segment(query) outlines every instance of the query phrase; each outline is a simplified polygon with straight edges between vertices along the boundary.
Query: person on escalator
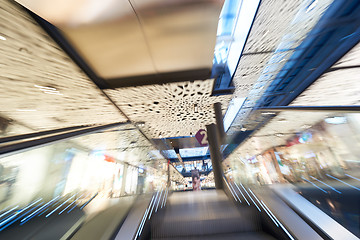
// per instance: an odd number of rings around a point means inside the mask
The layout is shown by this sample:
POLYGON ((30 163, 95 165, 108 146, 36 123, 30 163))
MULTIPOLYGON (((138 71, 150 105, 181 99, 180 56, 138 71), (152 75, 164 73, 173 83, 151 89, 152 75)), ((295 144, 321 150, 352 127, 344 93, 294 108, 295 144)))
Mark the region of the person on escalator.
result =
POLYGON ((201 182, 199 176, 194 176, 193 179, 193 190, 196 191, 200 191, 201 189, 201 184, 200 184, 201 182))

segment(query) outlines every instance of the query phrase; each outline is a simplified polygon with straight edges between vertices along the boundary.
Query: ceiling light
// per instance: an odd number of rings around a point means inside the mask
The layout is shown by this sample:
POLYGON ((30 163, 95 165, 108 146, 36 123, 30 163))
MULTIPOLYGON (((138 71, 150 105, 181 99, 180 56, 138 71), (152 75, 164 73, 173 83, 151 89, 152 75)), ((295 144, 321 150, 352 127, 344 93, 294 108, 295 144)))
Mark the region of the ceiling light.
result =
POLYGON ((143 127, 145 124, 145 122, 138 122, 134 123, 134 124, 139 127, 143 127))
POLYGON ((274 115, 277 113, 273 112, 263 112, 260 114, 265 115, 274 115))
POLYGON ((57 89, 52 87, 48 87, 44 86, 34 85, 36 87, 45 90, 43 91, 47 90, 52 91, 57 91, 57 89))
POLYGON ((347 121, 346 117, 338 116, 337 117, 333 117, 325 118, 324 121, 329 124, 345 124, 347 121))
POLYGON ((59 95, 63 95, 63 94, 57 91, 42 91, 47 94, 59 95))
POLYGON ((242 131, 246 131, 247 129, 243 127, 244 128, 239 129, 242 131))
POLYGON ((274 136, 281 137, 285 135, 281 133, 277 133, 278 134, 274 134, 276 135, 274 136))
POLYGON ((0 35, 0 40, 6 41, 5 40, 7 39, 5 37, 0 35))
POLYGON ((56 88, 43 86, 35 85, 34 86, 38 88, 42 91, 44 92, 42 93, 57 95, 63 95, 63 94, 59 92, 56 88))
POLYGON ((313 126, 306 124, 305 124, 300 127, 302 128, 307 128, 305 129, 310 128, 313 126))
POLYGON ((16 111, 20 111, 29 112, 38 111, 35 109, 16 109, 16 111))

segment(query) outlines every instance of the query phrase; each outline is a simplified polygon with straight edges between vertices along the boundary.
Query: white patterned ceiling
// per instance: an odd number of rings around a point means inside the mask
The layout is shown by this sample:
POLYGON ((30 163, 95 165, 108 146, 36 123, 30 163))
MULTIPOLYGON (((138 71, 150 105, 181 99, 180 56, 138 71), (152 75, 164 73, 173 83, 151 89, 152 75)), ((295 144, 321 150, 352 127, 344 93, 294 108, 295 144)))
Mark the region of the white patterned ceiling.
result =
POLYGON ((253 108, 265 91, 269 85, 275 78, 288 60, 293 55, 294 51, 307 36, 331 3, 332 0, 323 1, 312 4, 308 1, 302 1, 298 0, 294 1, 269 0, 267 1, 262 1, 257 14, 245 46, 237 69, 235 73, 234 82, 236 89, 234 95, 235 98, 247 97, 242 108, 228 131, 229 136, 238 131, 245 126, 250 129, 257 124, 250 118, 250 114, 253 108))
MULTIPOLYGON (((1 4, 0 15, 1 36, 6 39, 0 41, 0 53, 2 57, 0 75, 3 83, 0 93, 1 106, 0 115, 12 120, 11 131, 7 135, 38 131, 78 125, 103 124, 118 122, 124 122, 128 120, 105 95, 23 9, 16 3, 4 0, 0 0, 1 4)), ((223 114, 231 97, 227 96, 210 97, 214 80, 204 80, 134 88, 116 89, 106 91, 115 102, 129 117, 133 122, 144 122, 143 131, 150 137, 158 138, 162 133, 164 137, 170 137, 194 134, 198 130, 215 121, 212 103, 219 102, 223 103, 223 114)), ((70 143, 95 151, 100 151, 117 159, 135 165, 147 166, 155 161, 150 157, 149 152, 156 151, 154 147, 131 123, 124 126, 72 139, 70 143)), ((172 176, 180 181, 181 176, 176 170, 172 169, 172 176)))
POLYGON ((0 35, 7 40, 0 40, 0 49, 1 63, 0 74, 1 78, 0 99, 1 105, 0 114, 30 128, 34 131, 89 124, 104 124, 116 122, 123 122, 127 120, 105 96, 97 87, 29 15, 24 9, 12 1, 0 0, 1 5, 0 12, 0 35))
MULTIPOLYGON (((1 103, 0 114, 4 118, 12 120, 11 125, 7 128, 7 132, 1 132, 5 135, 13 135, 72 126, 95 124, 100 125, 117 122, 124 122, 128 120, 102 92, 24 10, 15 3, 5 0, 0 0, 0 22, 1 36, 0 45, 1 65, 0 74, 1 78, 0 99, 1 103)), ((134 165, 146 165, 151 160, 148 153, 156 148, 130 123, 116 128, 68 140, 70 146, 80 146, 92 151, 97 150, 134 165)))
POLYGON ((299 96, 289 105, 294 106, 302 106, 311 105, 315 106, 348 105, 360 105, 360 83, 359 79, 360 73, 360 42, 350 51, 338 61, 314 83, 299 96))
MULTIPOLYGON (((360 105, 360 81, 357 79, 360 74, 360 42, 332 66, 327 73, 325 73, 314 83, 293 101, 289 106, 327 106, 350 105, 360 105)), ((251 156, 259 154, 267 149, 285 144, 288 138, 298 132, 306 130, 309 127, 319 122, 326 117, 337 113, 335 112, 302 112, 286 111, 280 113, 241 145, 230 157, 235 158, 239 156, 244 156, 247 154, 251 156)))
MULTIPOLYGON (((1 0, 0 17, 1 35, 7 39, 0 41, 0 53, 2 57, 0 75, 3 83, 0 92, 1 107, 0 114, 28 126, 35 131, 86 124, 103 124, 117 122, 123 122, 127 120, 95 85, 22 8, 6 0, 1 0), (45 88, 53 89, 51 95, 45 88)), ((196 81, 104 90, 105 92, 128 117, 132 122, 143 122, 144 126, 140 127, 149 138, 174 137, 193 135, 207 124, 215 122, 213 107, 214 102, 221 102, 224 113, 232 96, 211 96, 214 79, 196 81)), ((246 44, 234 78, 236 89, 233 97, 247 97, 252 88, 261 88, 255 83, 260 77, 283 38, 289 30, 290 25, 301 7, 301 0, 291 1, 270 0, 262 2, 246 44)), ((360 72, 359 68, 348 68, 325 73, 322 77, 291 104, 294 105, 347 105, 360 103, 360 84, 357 78, 360 72)), ((150 142, 138 134, 138 130, 131 130, 121 137, 116 133, 101 133, 83 138, 83 145, 97 147, 95 138, 107 139, 106 142, 112 142, 105 147, 117 155, 119 148, 126 148, 130 152, 139 150, 143 146, 146 151, 151 148, 150 142)), ((281 114, 255 135, 274 135, 279 128, 283 132, 290 131, 304 124, 302 120, 281 114), (278 120, 279 116, 291 119, 292 124, 279 124, 278 120)), ((359 45, 333 66, 338 68, 359 65, 359 45)), ((300 33, 298 29, 292 30, 292 38, 303 39, 306 33, 315 23, 317 18, 310 18, 300 33)), ((261 149, 285 142, 283 138, 271 136, 259 143, 261 147, 252 149, 261 149)), ((327 1, 315 11, 322 12, 330 1, 327 1)), ((145 155, 139 153, 138 159, 143 159, 145 155)))
POLYGON ((224 114, 231 96, 211 96, 212 89, 214 80, 209 80, 201 80, 189 82, 172 83, 168 84, 124 88, 105 90, 105 91, 131 120, 135 122, 144 122, 143 131, 151 138, 160 138, 186 136, 193 135, 200 129, 204 129, 206 124, 215 123, 215 116, 213 108, 213 104, 221 101, 224 114))
POLYGON ((236 87, 234 97, 240 98, 247 97, 254 84, 260 76, 283 37, 287 32, 290 24, 300 7, 301 0, 286 1, 280 0, 268 0, 266 1, 261 1, 261 3, 246 43, 244 47, 243 53, 234 76, 234 83, 236 87))

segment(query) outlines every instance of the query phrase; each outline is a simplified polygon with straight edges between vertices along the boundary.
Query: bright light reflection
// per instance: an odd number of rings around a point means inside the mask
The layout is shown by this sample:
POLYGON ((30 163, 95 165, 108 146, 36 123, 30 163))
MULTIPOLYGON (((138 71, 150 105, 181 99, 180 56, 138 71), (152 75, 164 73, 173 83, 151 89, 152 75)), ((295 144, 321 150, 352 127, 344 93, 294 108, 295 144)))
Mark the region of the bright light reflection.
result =
POLYGON ((239 58, 241 52, 244 46, 254 18, 255 18, 255 14, 259 4, 260 0, 243 0, 240 11, 238 17, 234 33, 234 40, 229 48, 228 60, 228 64, 231 75, 235 72, 239 58))
POLYGON ((187 157, 202 156, 206 155, 208 148, 209 147, 200 147, 196 148, 191 148, 181 149, 179 150, 181 157, 187 157))
POLYGON ((168 159, 169 158, 177 158, 177 156, 174 150, 162 150, 162 152, 164 152, 168 159))
POLYGON ((38 111, 35 109, 16 109, 16 111, 30 112, 38 111))
POLYGON ((225 132, 228 130, 235 118, 240 109, 243 104, 245 100, 245 98, 235 98, 230 101, 229 106, 227 110, 223 119, 224 124, 224 128, 225 132))

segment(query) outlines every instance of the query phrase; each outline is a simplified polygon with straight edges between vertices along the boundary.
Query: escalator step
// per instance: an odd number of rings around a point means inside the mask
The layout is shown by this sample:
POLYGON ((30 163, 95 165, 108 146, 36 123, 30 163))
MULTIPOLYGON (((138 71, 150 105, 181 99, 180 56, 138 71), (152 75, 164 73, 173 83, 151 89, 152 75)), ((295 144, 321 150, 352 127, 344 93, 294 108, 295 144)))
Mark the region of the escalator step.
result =
POLYGON ((160 213, 155 214, 151 222, 151 234, 153 238, 172 238, 192 236, 216 235, 237 233, 260 232, 262 228, 260 216, 255 208, 245 207, 238 208, 227 198, 223 192, 214 191, 210 192, 175 194, 171 197, 165 210, 160 213))
POLYGON ((226 218, 204 219, 200 221, 197 220, 169 221, 157 222, 152 228, 152 235, 155 237, 164 237, 185 236, 192 235, 215 234, 231 233, 242 232, 252 232, 261 230, 261 226, 259 221, 254 221, 250 216, 247 218, 226 218))
POLYGON ((249 232, 245 233, 241 233, 223 234, 212 235, 194 236, 186 236, 170 238, 152 238, 152 240, 219 240, 217 239, 226 240, 275 240, 275 238, 265 233, 259 232, 249 232))

